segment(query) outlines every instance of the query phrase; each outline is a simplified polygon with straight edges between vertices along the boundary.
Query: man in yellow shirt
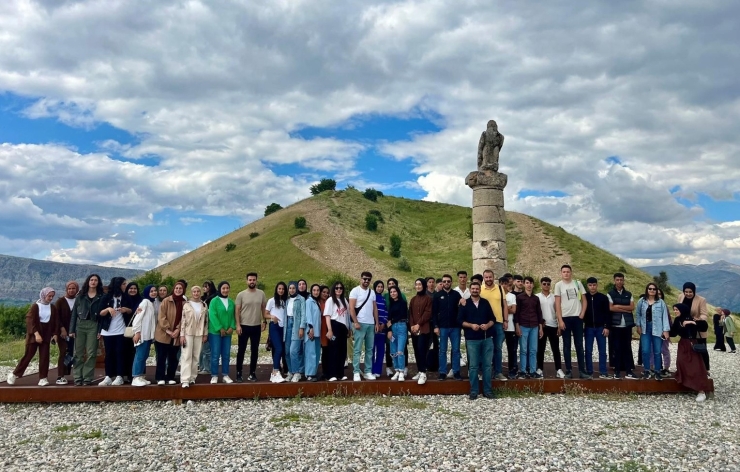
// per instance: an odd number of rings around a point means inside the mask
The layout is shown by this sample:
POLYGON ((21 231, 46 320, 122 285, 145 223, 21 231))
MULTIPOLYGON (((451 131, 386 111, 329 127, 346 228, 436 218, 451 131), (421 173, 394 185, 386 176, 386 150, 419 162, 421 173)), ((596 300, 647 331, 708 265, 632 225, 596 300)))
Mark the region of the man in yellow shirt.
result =
POLYGON ((483 273, 483 284, 480 291, 480 297, 486 299, 490 304, 494 312, 495 322, 489 331, 489 335, 493 338, 494 349, 493 362, 493 378, 502 381, 508 380, 502 373, 502 347, 504 340, 504 331, 503 327, 504 317, 504 312, 508 310, 506 300, 501 287, 495 283, 494 272, 487 268, 483 273))

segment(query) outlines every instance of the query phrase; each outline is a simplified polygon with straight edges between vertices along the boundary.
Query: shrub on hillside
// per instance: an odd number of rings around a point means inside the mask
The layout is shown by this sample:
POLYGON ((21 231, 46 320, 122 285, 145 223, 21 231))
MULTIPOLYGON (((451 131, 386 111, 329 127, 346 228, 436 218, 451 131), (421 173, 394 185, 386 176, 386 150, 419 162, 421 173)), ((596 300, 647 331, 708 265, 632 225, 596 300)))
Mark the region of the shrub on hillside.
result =
POLYGON ((317 184, 315 184, 310 187, 310 191, 312 195, 317 195, 325 191, 329 190, 334 191, 336 188, 336 181, 333 179, 324 178, 317 184))
POLYGON ((235 249, 236 248, 236 244, 232 243, 228 243, 225 247, 226 252, 229 252, 235 249))
POLYGON ((356 279, 345 274, 340 272, 331 272, 324 280, 326 285, 331 288, 336 282, 340 282, 344 285, 345 289, 345 296, 348 300, 350 291, 356 286, 359 285, 359 273, 356 279))
POLYGON ((251 232, 249 235, 250 239, 253 239, 259 236, 259 233, 257 232, 251 232))
POLYGON ((301 216, 295 218, 294 223, 295 228, 300 229, 302 229, 306 227, 306 221, 305 217, 301 216))
POLYGON ((384 219, 381 212, 379 210, 375 209, 371 210, 369 210, 368 213, 369 214, 376 216, 376 217, 380 223, 384 223, 384 219))
POLYGON ((406 272, 411 272, 411 268, 410 264, 406 258, 402 257, 399 261, 397 266, 399 270, 406 272))
POLYGON ((132 280, 139 285, 140 290, 142 290, 148 285, 152 285, 159 286, 163 285, 168 287, 168 291, 171 291, 177 280, 172 276, 163 277, 160 271, 151 270, 132 280))
POLYGON ((365 220, 365 226, 368 231, 377 231, 378 225, 378 220, 376 216, 369 214, 367 214, 365 220))
POLYGON ((260 290, 265 291, 266 286, 265 286, 264 282, 258 281, 256 287, 256 288, 260 290))
POLYGON ((378 198, 383 196, 383 192, 376 190, 372 188, 367 188, 363 194, 364 198, 365 198, 374 202, 376 202, 378 198))
POLYGON ((276 203, 271 203, 271 204, 267 206, 264 212, 264 216, 267 216, 280 210, 283 208, 280 204, 276 203))
POLYGON ((390 238, 390 255, 396 258, 400 257, 401 253, 401 246, 402 242, 401 237, 394 233, 390 238))
POLYGON ((384 248, 384 244, 383 246, 382 244, 378 246, 378 249, 382 252, 384 252, 385 246, 384 248))
POLYGON ((12 306, 0 305, 0 332, 2 335, 9 336, 16 338, 23 337, 26 333, 26 315, 31 305, 19 306, 12 306))

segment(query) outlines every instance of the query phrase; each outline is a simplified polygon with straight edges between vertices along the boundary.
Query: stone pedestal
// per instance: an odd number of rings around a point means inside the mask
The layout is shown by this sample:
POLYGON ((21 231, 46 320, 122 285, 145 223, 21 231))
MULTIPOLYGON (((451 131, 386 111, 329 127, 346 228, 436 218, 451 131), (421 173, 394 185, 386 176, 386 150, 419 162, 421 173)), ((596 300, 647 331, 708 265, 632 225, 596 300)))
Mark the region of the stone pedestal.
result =
POLYGON ((472 255, 473 261, 473 273, 482 273, 487 269, 493 269, 496 279, 508 271, 506 245, 506 220, 503 191, 507 183, 508 175, 490 170, 473 171, 467 176, 465 182, 473 191, 472 217, 473 227, 472 255))

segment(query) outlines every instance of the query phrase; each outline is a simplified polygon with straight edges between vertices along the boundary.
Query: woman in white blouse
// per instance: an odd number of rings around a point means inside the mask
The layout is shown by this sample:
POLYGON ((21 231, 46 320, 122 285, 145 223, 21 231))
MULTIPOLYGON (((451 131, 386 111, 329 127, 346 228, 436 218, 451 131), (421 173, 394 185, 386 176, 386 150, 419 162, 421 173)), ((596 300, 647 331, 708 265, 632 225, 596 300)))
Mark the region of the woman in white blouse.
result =
POLYGON ((191 298, 183 307, 180 336, 180 343, 182 347, 182 352, 180 360, 181 368, 181 383, 183 388, 187 388, 190 384, 194 384, 197 376, 197 367, 202 347, 208 336, 208 309, 204 301, 201 300, 202 290, 198 285, 191 288, 191 298))

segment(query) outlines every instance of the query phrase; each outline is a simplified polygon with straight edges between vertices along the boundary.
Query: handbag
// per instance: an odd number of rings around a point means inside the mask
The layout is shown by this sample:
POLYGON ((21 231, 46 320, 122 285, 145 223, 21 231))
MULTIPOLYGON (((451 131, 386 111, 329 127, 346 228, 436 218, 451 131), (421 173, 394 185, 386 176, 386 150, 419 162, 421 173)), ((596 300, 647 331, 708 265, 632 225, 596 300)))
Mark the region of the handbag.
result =
POLYGON ((133 338, 134 336, 134 330, 132 326, 133 318, 134 320, 135 316, 132 316, 128 326, 125 328, 124 335, 125 338, 133 338))
POLYGON ((707 345, 706 343, 702 343, 694 342, 692 346, 693 351, 701 354, 706 353, 707 353, 707 345))

